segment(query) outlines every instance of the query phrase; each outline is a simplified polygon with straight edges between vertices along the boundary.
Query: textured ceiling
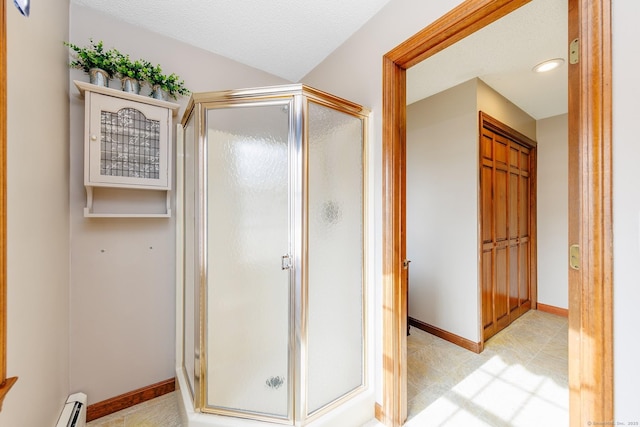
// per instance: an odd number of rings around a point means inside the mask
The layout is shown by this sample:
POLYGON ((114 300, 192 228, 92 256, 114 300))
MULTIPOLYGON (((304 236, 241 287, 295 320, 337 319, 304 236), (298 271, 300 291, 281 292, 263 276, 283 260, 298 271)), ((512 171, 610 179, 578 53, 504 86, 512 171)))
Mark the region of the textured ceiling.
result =
POLYGON ((297 82, 347 39, 384 6, 390 0, 158 0, 72 0, 73 3, 98 10, 115 18, 176 39, 292 81, 297 82))
MULTIPOLYGON (((130 23, 218 54, 297 83, 391 0, 102 0, 70 0, 76 4, 95 9, 118 20, 130 23)), ((567 42, 567 0, 534 0, 507 16, 408 70, 407 83, 407 102, 411 103, 477 77, 538 120, 567 112, 567 64, 549 74, 534 74, 531 67, 544 60, 561 57, 566 60, 567 42)))
POLYGON ((536 119, 540 119, 566 113, 568 108, 567 83, 567 23, 568 19, 567 0, 535 0, 508 15, 408 70, 407 75, 407 102, 411 103, 474 78, 478 77, 536 119), (553 58, 564 58, 566 63, 561 67, 548 73, 535 73, 531 70, 537 63, 553 58))

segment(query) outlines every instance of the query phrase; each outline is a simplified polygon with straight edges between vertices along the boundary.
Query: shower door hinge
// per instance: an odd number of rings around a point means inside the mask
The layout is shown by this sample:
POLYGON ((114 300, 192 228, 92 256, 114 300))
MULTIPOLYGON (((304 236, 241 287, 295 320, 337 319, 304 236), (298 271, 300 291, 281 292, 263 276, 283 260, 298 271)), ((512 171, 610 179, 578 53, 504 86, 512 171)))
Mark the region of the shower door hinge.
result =
POLYGON ((287 254, 288 255, 283 255, 281 258, 281 266, 282 270, 288 270, 292 268, 292 263, 291 256, 287 254))

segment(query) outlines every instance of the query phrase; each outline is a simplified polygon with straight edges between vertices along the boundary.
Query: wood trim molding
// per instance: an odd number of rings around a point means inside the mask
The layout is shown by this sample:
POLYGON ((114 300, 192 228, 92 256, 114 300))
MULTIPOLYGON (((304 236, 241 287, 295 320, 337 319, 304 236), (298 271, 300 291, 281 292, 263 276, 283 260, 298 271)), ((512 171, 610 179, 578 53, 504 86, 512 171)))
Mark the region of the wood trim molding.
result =
POLYGON ((7 122, 7 76, 6 21, 6 2, 2 2, 0 9, 0 129, 0 183, 0 411, 2 408, 2 404, 7 393, 17 380, 17 377, 7 378, 6 361, 6 339, 7 335, 6 312, 7 283, 6 276, 7 229, 6 224, 6 168, 7 122))
MULTIPOLYGON (((580 227, 580 178, 579 155, 580 139, 577 133, 580 121, 579 113, 580 107, 580 68, 575 66, 568 66, 568 81, 569 85, 568 96, 568 194, 569 219, 568 224, 568 246, 579 245, 581 232, 580 227)), ((580 272, 570 268, 568 272, 568 307, 571 309, 568 314, 568 360, 569 408, 581 406, 580 388, 573 388, 575 384, 580 384, 580 330, 581 314, 575 311, 580 309, 581 303, 581 281, 580 272)), ((568 40, 573 40, 579 37, 579 0, 568 0, 569 12, 568 33, 568 40)), ((580 419, 570 419, 570 427, 580 427, 580 419)))
POLYGON ((528 137, 515 129, 480 110, 479 115, 479 127, 480 131, 485 127, 496 133, 518 141, 521 144, 533 148, 537 148, 537 142, 528 137))
POLYGON ((2 384, 0 384, 0 412, 1 410, 4 399, 9 391, 12 387, 17 381, 18 377, 12 377, 4 380, 2 384))
POLYGON ((425 59, 454 44, 469 35, 515 10, 532 0, 467 0, 389 52, 385 56, 397 66, 406 69, 417 64, 425 59))
POLYGON ((88 422, 144 402, 174 391, 176 382, 175 378, 171 378, 166 380, 105 400, 88 406, 86 420, 88 422))
POLYGON ((543 312, 552 314, 567 318, 568 318, 569 309, 566 309, 550 305, 543 304, 538 302, 537 305, 537 310, 543 312))
POLYGON ((376 403, 375 404, 374 411, 376 420, 381 421, 381 423, 383 419, 381 418, 383 417, 382 412, 382 408, 380 404, 376 403))
POLYGON ((409 324, 415 327, 466 349, 476 353, 481 353, 483 349, 482 341, 477 343, 452 333, 428 324, 416 319, 409 317, 409 324))
MULTIPOLYGON (((612 265, 611 106, 611 0, 569 0, 577 2, 581 58, 578 71, 580 83, 577 137, 579 141, 580 172, 578 177, 580 198, 580 240, 583 263, 578 287, 570 285, 569 328, 578 330, 578 340, 569 342, 570 421, 572 426, 613 419, 612 265)), ((382 155, 383 209, 382 213, 383 321, 383 373, 382 422, 391 427, 400 427, 406 419, 406 308, 403 292, 406 288, 402 266, 405 247, 404 200, 406 104, 406 69, 447 47, 523 5, 530 0, 468 0, 383 56, 383 109, 382 155)))
POLYGON ((573 335, 580 339, 569 341, 569 363, 579 365, 572 368, 569 377, 569 389, 578 395, 574 405, 570 406, 571 426, 578 426, 607 422, 614 420, 613 381, 613 271, 612 184, 612 155, 611 0, 578 0, 577 20, 576 24, 580 43, 580 63, 569 66, 578 72, 577 107, 569 112, 569 122, 578 128, 569 128, 569 133, 577 135, 579 217, 577 221, 578 237, 581 253, 581 264, 577 279, 570 284, 570 293, 574 295, 569 301, 569 326, 573 335))
POLYGON ((382 422, 389 426, 401 426, 407 416, 406 349, 406 282, 403 278, 402 261, 406 247, 402 227, 404 223, 404 168, 406 124, 406 71, 386 56, 383 60, 383 148, 382 166, 383 170, 382 188, 383 196, 382 246, 383 288, 383 387, 382 422))

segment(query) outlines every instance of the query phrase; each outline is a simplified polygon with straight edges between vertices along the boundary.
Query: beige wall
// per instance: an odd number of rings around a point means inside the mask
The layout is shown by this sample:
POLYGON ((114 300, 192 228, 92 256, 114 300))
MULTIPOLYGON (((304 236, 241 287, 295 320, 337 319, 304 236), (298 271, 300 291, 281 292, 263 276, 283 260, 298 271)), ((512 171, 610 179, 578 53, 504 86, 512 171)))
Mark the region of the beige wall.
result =
POLYGON ((564 114, 537 121, 537 173, 537 202, 538 286, 538 302, 544 304, 562 308, 568 308, 568 267, 567 263, 568 233, 568 168, 568 116, 564 114))
POLYGON ((484 112, 533 139, 536 137, 536 121, 479 79, 474 79, 407 106, 407 257, 412 260, 410 274, 409 316, 476 343, 480 341, 481 327, 479 323, 478 250, 478 111, 484 112))
POLYGON ((411 317, 474 342, 479 342, 478 314, 477 255, 478 157, 477 138, 477 80, 474 79, 407 106, 407 257, 411 260, 409 286, 409 313, 411 317), (464 259, 464 268, 459 267, 464 259))
MULTIPOLYGON (((74 85, 70 83, 70 139, 71 151, 69 172, 71 241, 70 285, 70 386, 72 391, 83 391, 88 394, 90 404, 173 377, 175 373, 175 216, 169 219, 126 219, 84 218, 85 191, 83 185, 82 139, 84 114, 83 103, 74 85)), ((281 79, 222 57, 111 19, 86 8, 71 4, 69 40, 83 46, 92 38, 96 41, 103 40, 106 48, 114 47, 136 58, 142 57, 162 65, 163 70, 179 74, 192 91, 208 91, 289 83, 281 79)), ((67 79, 87 80, 87 76, 78 70, 71 70, 67 79)), ((179 114, 173 121, 180 120, 189 97, 181 97, 178 101, 181 105, 179 114)), ((118 87, 118 80, 111 82, 112 87, 118 87)))
POLYGON ((488 114, 494 118, 518 131, 533 140, 536 140, 536 121, 512 102, 505 98, 481 80, 478 78, 477 95, 478 111, 482 111, 488 114))
POLYGON ((68 189, 68 99, 67 90, 68 74, 63 41, 68 36, 68 1, 46 2, 33 2, 29 19, 22 17, 11 2, 7 0, 7 60, 8 72, 7 169, 8 235, 7 368, 9 376, 19 376, 18 381, 6 398, 0 416, 0 425, 26 427, 54 426, 68 394, 68 266, 69 262, 68 189))
POLYGON ((640 303, 640 193, 637 186, 640 181, 640 168, 637 163, 640 158, 640 146, 637 129, 640 106, 640 81, 637 77, 640 66, 640 56, 627 54, 640 41, 640 27, 637 23, 637 18, 640 14, 640 2, 612 1, 613 13, 613 162, 614 291, 614 354, 615 420, 624 423, 628 420, 640 421, 640 410, 638 406, 637 390, 640 383, 640 365, 637 358, 640 353, 640 341, 638 337, 638 307, 640 303))

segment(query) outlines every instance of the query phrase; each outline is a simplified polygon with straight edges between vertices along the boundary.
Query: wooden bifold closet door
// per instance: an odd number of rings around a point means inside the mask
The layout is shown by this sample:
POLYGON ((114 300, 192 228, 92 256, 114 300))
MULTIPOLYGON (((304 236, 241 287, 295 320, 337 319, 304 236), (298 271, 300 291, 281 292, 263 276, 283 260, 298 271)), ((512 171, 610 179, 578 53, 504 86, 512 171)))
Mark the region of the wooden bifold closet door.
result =
POLYGON ((532 307, 535 291, 535 153, 536 142, 485 114, 480 112, 480 211, 481 259, 480 268, 482 303, 483 340, 490 338, 532 307))

